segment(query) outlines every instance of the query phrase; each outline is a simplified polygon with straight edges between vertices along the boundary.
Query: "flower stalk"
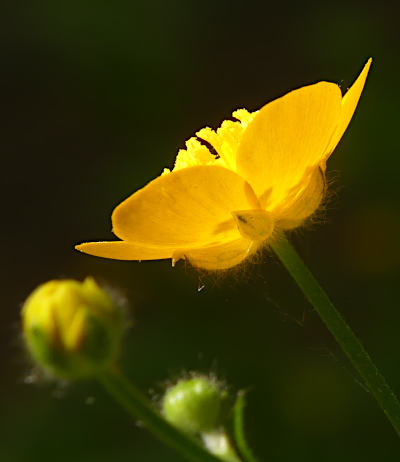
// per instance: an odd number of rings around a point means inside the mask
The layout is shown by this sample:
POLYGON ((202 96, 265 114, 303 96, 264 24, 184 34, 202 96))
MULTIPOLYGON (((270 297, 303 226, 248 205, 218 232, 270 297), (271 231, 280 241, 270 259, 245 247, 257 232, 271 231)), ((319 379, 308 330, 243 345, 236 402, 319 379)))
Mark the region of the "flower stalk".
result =
POLYGON ((281 235, 279 239, 272 243, 271 247, 295 281, 308 300, 315 309, 327 327, 360 375, 368 389, 372 394, 400 437, 400 403, 384 377, 375 365, 360 341, 334 306, 325 292, 285 236, 281 235))

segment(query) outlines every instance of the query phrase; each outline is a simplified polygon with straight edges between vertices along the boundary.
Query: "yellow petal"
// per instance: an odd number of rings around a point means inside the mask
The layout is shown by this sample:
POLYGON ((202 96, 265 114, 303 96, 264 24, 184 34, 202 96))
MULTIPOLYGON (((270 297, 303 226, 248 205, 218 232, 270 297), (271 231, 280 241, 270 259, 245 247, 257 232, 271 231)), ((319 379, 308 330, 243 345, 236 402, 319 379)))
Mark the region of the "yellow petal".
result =
POLYGON ((325 152, 339 121, 341 108, 341 93, 339 87, 332 83, 320 82, 293 91, 263 107, 255 116, 244 133, 237 154, 237 172, 249 182, 258 196, 264 195, 267 199, 266 206, 269 210, 285 200, 288 191, 299 183, 307 170, 320 162, 325 152))
POLYGON ((207 246, 195 249, 182 250, 175 253, 174 258, 176 261, 182 258, 187 259, 193 266, 204 269, 211 270, 222 270, 230 268, 237 265, 243 261, 257 250, 257 246, 251 241, 243 238, 233 241, 217 245, 207 246))
POLYGON ((173 250, 170 248, 155 247, 140 245, 124 241, 112 241, 110 242, 93 242, 85 243, 75 246, 76 249, 87 254, 99 257, 122 260, 152 260, 172 258, 173 250))
POLYGON ((240 234, 232 219, 230 211, 259 208, 259 204, 252 189, 246 181, 234 172, 225 168, 217 166, 195 166, 176 171, 159 177, 121 203, 114 211, 112 217, 114 233, 120 238, 134 243, 155 246, 179 248, 183 246, 197 247, 201 245, 218 243, 238 238, 240 234))
POLYGON ((276 226, 282 229, 292 229, 301 225, 303 221, 312 215, 318 207, 323 197, 325 189, 325 177, 323 169, 318 166, 312 169, 311 173, 307 173, 305 178, 302 182, 303 186, 294 188, 293 193, 288 196, 286 205, 276 208, 273 213, 276 221, 276 226))
POLYGON ((223 270, 235 266, 254 253, 257 248, 250 240, 240 238, 234 241, 191 249, 174 250, 170 248, 163 248, 147 247, 135 244, 125 241, 103 242, 93 242, 80 244, 75 247, 78 250, 93 256, 122 260, 136 260, 141 261, 150 260, 167 259, 172 258, 173 264, 180 259, 186 259, 194 266, 204 269, 211 270, 223 270))
POLYGON ((357 106, 360 97, 364 87, 365 83, 372 61, 370 57, 359 76, 344 96, 342 100, 342 110, 339 124, 326 153, 326 159, 333 152, 342 137, 350 122, 357 106))

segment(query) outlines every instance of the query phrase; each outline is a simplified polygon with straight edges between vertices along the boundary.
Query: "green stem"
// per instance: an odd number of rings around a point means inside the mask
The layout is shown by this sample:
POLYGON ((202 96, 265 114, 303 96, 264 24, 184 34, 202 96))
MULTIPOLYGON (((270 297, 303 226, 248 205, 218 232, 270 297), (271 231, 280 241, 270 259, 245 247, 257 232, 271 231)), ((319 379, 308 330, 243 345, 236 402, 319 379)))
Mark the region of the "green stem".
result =
POLYGON ((111 396, 136 419, 138 419, 159 439, 189 459, 195 462, 221 462, 221 459, 208 452, 197 440, 183 433, 168 423, 154 408, 151 402, 121 374, 113 370, 109 370, 101 374, 98 379, 111 396))
POLYGON ((246 391, 240 391, 237 396, 233 411, 234 413, 234 439, 239 450, 244 459, 248 462, 258 462, 256 458, 253 454, 248 444, 245 436, 244 427, 244 412, 246 400, 246 391))
POLYGON ((324 322, 352 363, 358 372, 399 435, 400 437, 400 405, 396 396, 373 362, 361 343, 332 303, 326 294, 285 236, 282 236, 271 245, 272 248, 324 322))

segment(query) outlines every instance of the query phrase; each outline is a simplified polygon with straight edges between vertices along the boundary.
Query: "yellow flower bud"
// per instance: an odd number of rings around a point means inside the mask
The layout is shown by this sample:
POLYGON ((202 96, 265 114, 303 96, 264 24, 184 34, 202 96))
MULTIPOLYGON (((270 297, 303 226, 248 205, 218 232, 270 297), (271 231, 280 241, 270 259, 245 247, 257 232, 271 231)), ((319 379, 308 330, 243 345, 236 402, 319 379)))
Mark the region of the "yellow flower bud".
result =
POLYGON ((37 363, 53 376, 61 378, 72 379, 90 377, 101 371, 115 360, 118 353, 123 327, 122 313, 107 293, 89 276, 82 282, 71 280, 51 280, 41 285, 28 297, 22 309, 22 317, 24 338, 28 349, 37 363))

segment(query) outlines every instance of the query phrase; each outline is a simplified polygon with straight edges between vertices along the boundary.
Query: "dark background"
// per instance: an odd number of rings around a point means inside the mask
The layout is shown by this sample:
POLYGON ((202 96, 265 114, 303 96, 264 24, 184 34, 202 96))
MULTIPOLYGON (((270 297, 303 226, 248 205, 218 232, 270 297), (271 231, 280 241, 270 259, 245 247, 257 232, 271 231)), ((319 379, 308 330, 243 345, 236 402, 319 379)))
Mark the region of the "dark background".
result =
POLYGON ((174 270, 168 261, 141 263, 104 260, 75 253, 73 245, 81 241, 111 239, 110 212, 121 200, 172 165, 177 151, 196 130, 206 125, 216 126, 236 108, 245 107, 254 110, 288 90, 320 80, 336 81, 346 90, 370 55, 375 60, 354 120, 328 165, 331 179, 330 199, 318 225, 299 231, 292 240, 305 260, 359 336, 398 394, 400 390, 399 229, 399 51, 398 12, 385 2, 255 2, 201 1, 50 1, 2 3, 0 14, 1 151, 2 155, 2 306, 0 317, 2 368, 0 386, 0 459, 6 462, 177 461, 182 459, 156 441, 118 408, 95 383, 77 383, 64 387, 41 380, 31 385, 30 367, 21 345, 19 323, 20 304, 35 286, 51 278, 94 276, 128 298, 136 323, 127 335, 121 361, 128 375, 146 392, 161 393, 165 382, 186 371, 214 372, 235 390, 250 387, 247 427, 250 442, 262 461, 399 461, 400 453, 398 438, 370 395, 360 386, 357 376, 301 293, 273 256, 267 254, 263 263, 226 277, 204 276, 180 263, 174 270))

